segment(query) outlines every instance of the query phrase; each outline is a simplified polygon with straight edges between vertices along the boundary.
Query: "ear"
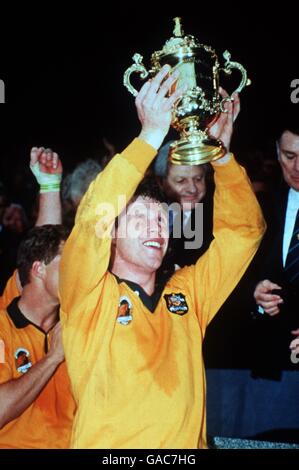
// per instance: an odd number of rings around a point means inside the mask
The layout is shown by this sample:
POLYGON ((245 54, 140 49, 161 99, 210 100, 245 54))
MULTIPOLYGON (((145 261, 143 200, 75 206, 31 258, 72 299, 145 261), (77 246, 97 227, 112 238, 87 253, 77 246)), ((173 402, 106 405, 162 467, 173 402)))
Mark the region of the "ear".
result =
POLYGON ((36 278, 44 279, 46 271, 44 263, 40 261, 35 261, 32 266, 31 271, 31 275, 36 278))

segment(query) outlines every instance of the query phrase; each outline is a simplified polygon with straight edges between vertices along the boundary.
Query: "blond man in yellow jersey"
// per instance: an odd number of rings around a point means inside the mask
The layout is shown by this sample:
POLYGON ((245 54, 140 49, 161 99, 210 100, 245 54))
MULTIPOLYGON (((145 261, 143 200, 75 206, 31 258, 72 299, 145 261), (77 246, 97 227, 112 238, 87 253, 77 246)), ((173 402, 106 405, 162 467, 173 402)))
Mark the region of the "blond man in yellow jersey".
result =
MULTIPOLYGON (((245 173, 230 154, 214 165, 216 186, 214 217, 214 239, 209 249, 195 265, 178 271, 164 286, 155 287, 156 271, 161 264, 168 242, 167 216, 157 199, 148 192, 143 192, 131 199, 137 187, 168 131, 171 120, 171 108, 182 92, 178 90, 173 95, 166 97, 177 77, 175 73, 165 80, 169 70, 166 65, 154 79, 143 86, 136 100, 137 112, 142 125, 141 134, 121 154, 116 156, 91 185, 78 209, 75 226, 65 245, 62 256, 60 281, 61 317, 66 360, 77 407, 72 436, 71 446, 77 448, 206 448, 205 409, 205 377, 202 356, 202 343, 207 325, 240 279, 257 249, 264 231, 264 223, 260 209, 245 173), (113 242, 110 233, 117 215, 118 223, 113 242), (124 212, 126 201, 130 201, 124 212)), ((227 114, 222 115, 214 131, 223 141, 228 149, 232 131, 233 106, 230 102, 227 114)))

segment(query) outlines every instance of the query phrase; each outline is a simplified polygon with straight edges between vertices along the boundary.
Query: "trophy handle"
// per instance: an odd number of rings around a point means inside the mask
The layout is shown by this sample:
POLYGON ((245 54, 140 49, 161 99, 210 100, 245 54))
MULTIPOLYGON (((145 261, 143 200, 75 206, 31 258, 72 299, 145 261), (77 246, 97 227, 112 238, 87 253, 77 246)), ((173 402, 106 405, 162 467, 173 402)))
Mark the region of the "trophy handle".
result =
POLYGON ((132 73, 136 72, 140 73, 140 78, 144 79, 148 76, 149 72, 146 69, 142 62, 143 56, 137 53, 135 53, 133 57, 134 64, 132 65, 125 71, 123 79, 123 83, 124 85, 132 95, 136 97, 138 93, 138 92, 132 85, 130 81, 130 77, 132 73))
POLYGON ((225 73, 230 75, 232 69, 237 69, 241 72, 242 78, 241 76, 241 81, 239 85, 234 91, 231 95, 231 96, 222 100, 220 106, 222 112, 227 112, 223 107, 224 103, 233 100, 232 95, 235 93, 240 93, 246 85, 247 86, 251 84, 251 80, 248 78, 246 69, 239 63, 234 61, 231 61, 231 54, 226 50, 223 54, 224 59, 226 59, 226 61, 224 65, 224 68, 221 68, 225 73))

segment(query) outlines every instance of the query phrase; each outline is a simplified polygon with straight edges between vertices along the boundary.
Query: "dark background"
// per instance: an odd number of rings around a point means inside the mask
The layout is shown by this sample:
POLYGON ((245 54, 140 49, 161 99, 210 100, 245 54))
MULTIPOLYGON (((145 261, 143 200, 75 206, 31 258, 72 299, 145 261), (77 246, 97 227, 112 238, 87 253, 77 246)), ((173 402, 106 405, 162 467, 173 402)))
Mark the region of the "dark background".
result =
MULTIPOLYGON (((253 84, 242 92, 242 111, 237 122, 232 148, 241 158, 248 150, 267 146, 274 136, 277 127, 289 112, 299 114, 299 104, 292 104, 290 100, 292 79, 299 78, 299 61, 298 16, 293 3, 282 2, 262 13, 260 5, 225 2, 221 4, 192 2, 178 8, 172 5, 167 8, 167 13, 161 13, 159 4, 144 2, 135 7, 110 2, 99 4, 92 11, 87 3, 63 7, 54 11, 54 7, 36 9, 33 17, 15 5, 16 13, 11 24, 4 15, 2 22, 0 61, 0 78, 6 82, 6 104, 0 107, 1 138, 0 143, 0 179, 7 184, 16 168, 28 164, 28 153, 31 146, 44 146, 53 148, 61 154, 66 169, 70 169, 80 160, 90 157, 100 158, 104 152, 102 142, 104 136, 120 150, 139 132, 139 124, 136 116, 133 98, 122 85, 124 71, 132 62, 131 56, 136 52, 142 53, 147 67, 152 52, 161 49, 166 40, 172 35, 174 16, 182 16, 185 34, 194 34, 201 42, 214 46, 221 61, 223 51, 227 49, 232 53, 232 60, 240 61, 246 68, 253 84)), ((230 86, 230 92, 238 81, 239 75, 235 71, 230 86)))

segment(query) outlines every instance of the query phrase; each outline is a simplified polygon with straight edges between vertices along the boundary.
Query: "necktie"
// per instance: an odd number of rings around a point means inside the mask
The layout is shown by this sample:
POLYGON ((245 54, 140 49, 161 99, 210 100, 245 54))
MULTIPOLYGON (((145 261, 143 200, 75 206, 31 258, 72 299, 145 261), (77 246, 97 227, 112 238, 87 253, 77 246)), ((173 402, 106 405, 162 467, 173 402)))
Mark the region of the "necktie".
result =
POLYGON ((294 228, 290 243, 288 252, 285 265, 285 274, 288 280, 292 283, 299 281, 299 209, 298 209, 294 228))

